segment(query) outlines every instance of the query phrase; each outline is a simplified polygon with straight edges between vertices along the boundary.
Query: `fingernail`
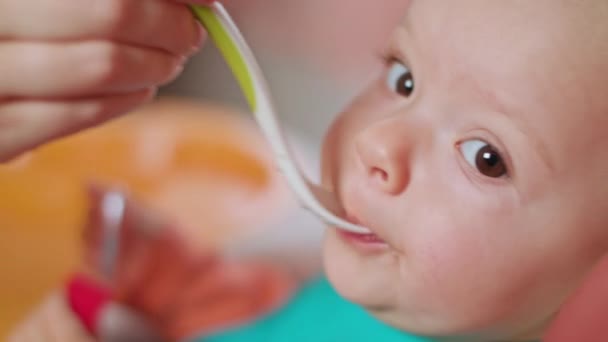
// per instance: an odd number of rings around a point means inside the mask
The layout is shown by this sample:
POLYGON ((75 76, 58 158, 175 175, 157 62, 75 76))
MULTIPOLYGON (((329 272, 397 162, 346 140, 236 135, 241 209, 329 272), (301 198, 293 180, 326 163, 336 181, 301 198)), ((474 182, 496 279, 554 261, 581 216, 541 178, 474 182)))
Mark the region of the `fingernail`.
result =
POLYGON ((205 41, 207 37, 207 33, 206 31, 200 23, 196 22, 195 23, 197 32, 196 34, 196 38, 194 44, 191 48, 190 53, 190 55, 194 54, 199 51, 205 41))
POLYGON ((175 67, 169 76, 169 77, 166 82, 167 83, 174 81, 183 71, 184 69, 184 65, 186 58, 187 57, 180 57, 180 58, 177 65, 175 67))

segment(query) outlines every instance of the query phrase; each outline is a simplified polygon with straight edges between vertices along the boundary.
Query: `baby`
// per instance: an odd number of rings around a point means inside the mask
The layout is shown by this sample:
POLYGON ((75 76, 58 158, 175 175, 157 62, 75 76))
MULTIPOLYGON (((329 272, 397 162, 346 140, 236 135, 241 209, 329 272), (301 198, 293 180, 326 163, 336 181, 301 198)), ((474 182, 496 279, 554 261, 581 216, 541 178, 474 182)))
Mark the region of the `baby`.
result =
POLYGON ((391 37, 384 73, 336 120, 325 142, 324 184, 339 194, 349 218, 371 228, 375 235, 363 236, 328 230, 324 258, 329 279, 338 292, 396 328, 416 333, 445 336, 464 336, 466 341, 508 340, 523 337, 539 337, 566 298, 600 257, 608 252, 608 149, 608 101, 606 83, 608 76, 608 2, 602 1, 503 1, 469 0, 465 1, 413 0, 402 24, 391 37))
POLYGON ((412 0, 402 24, 396 29, 382 58, 385 66, 380 76, 337 118, 324 143, 323 185, 337 193, 346 210, 345 218, 370 228, 373 234, 359 235, 328 228, 324 249, 327 278, 340 296, 306 296, 324 286, 304 287, 291 303, 268 319, 257 321, 228 338, 217 337, 208 341, 297 341, 297 330, 285 331, 287 326, 318 330, 318 340, 345 340, 349 329, 359 329, 362 315, 340 316, 357 308, 335 298, 343 298, 362 307, 381 323, 367 325, 378 340, 414 341, 414 334, 438 339, 470 341, 515 341, 540 339, 564 303, 600 259, 608 253, 608 163, 608 87, 608 3, 603 0, 460 0, 412 0), (334 322, 343 333, 328 339, 322 328, 334 322), (301 309, 307 300, 327 305, 301 309), (329 317, 326 311, 341 306, 348 308, 329 317), (261 336, 255 325, 275 332, 261 336), (291 317, 291 321, 280 320, 281 314, 291 317))

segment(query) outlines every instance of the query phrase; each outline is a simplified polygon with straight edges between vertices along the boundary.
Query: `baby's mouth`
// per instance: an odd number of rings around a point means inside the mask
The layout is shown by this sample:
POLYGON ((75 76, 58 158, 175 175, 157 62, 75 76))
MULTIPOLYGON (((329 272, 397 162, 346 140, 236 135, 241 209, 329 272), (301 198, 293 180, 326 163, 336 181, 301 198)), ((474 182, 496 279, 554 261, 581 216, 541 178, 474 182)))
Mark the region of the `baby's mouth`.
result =
POLYGON ((373 233, 369 233, 363 234, 346 231, 341 231, 341 234, 346 237, 350 239, 355 239, 361 242, 366 243, 378 243, 385 244, 386 242, 378 237, 377 235, 373 233))
MULTIPOLYGON (((358 233, 347 231, 342 230, 338 230, 340 237, 346 242, 356 247, 363 248, 367 250, 372 249, 385 248, 388 247, 387 243, 372 231, 373 232, 367 233, 358 233)), ((354 224, 360 225, 364 224, 358 218, 350 214, 346 216, 348 221, 354 224)), ((366 224, 365 227, 370 228, 366 224)))

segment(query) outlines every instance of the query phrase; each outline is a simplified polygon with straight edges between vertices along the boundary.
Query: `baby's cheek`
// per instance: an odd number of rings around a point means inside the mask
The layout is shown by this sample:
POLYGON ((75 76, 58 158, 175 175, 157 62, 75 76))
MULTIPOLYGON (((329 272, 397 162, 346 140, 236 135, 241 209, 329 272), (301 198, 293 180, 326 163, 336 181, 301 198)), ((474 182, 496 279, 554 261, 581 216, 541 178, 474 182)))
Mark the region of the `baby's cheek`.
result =
POLYGON ((480 305, 493 306, 501 294, 505 292, 509 277, 521 277, 520 270, 512 265, 518 260, 518 249, 521 244, 513 228, 518 217, 510 194, 499 193, 489 197, 485 191, 473 190, 469 180, 465 180, 461 170, 456 166, 451 166, 449 177, 439 172, 434 178, 436 183, 428 182, 424 190, 410 189, 422 206, 410 212, 409 222, 415 222, 407 234, 402 236, 410 255, 411 263, 424 280, 425 290, 432 294, 434 305, 445 306, 445 310, 452 308, 473 308, 480 305))
POLYGON ((468 233, 466 229, 452 226, 453 230, 438 230, 427 235, 424 239, 418 240, 417 246, 412 247, 410 258, 411 272, 418 275, 418 281, 403 286, 413 286, 412 297, 424 298, 424 307, 435 314, 434 319, 446 326, 452 326, 456 329, 470 329, 488 325, 500 319, 513 309, 513 298, 509 297, 512 274, 502 274, 496 266, 502 262, 494 259, 492 249, 499 246, 491 246, 478 235, 468 233))
POLYGON ((454 299, 453 294, 458 292, 461 287, 470 285, 470 279, 465 279, 472 275, 480 272, 479 265, 479 261, 482 256, 479 245, 475 243, 474 239, 460 234, 429 234, 426 239, 419 242, 413 248, 411 257, 414 265, 417 269, 424 277, 426 285, 429 289, 440 290, 434 292, 441 296, 446 296, 454 299))

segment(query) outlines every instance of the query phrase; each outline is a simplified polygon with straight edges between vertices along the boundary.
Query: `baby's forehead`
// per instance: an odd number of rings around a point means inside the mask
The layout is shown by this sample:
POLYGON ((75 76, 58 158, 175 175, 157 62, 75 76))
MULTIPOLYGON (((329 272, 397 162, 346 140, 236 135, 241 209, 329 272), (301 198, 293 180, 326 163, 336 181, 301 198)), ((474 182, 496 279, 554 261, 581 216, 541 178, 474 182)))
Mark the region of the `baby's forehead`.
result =
POLYGON ((497 54, 506 55, 524 51, 531 52, 535 51, 551 53, 559 50, 572 59, 595 55, 599 50, 608 51, 608 1, 602 0, 470 0, 453 1, 433 0, 412 0, 404 21, 404 26, 427 46, 437 45, 450 48, 459 47, 464 50, 486 47, 486 52, 493 51, 497 54))
MULTIPOLYGON (((434 0, 412 0, 397 39, 407 54, 413 54, 412 63, 420 65, 418 77, 433 84, 450 84, 443 91, 466 88, 473 84, 480 88, 492 91, 515 107, 514 113, 529 121, 539 132, 546 128, 554 132, 554 139, 576 139, 567 132, 585 133, 590 141, 602 139, 605 147, 608 143, 608 78, 608 0, 466 0, 456 1, 434 0)), ((563 153, 575 152, 569 151, 564 146, 563 153)))
POLYGON ((525 89, 511 89, 515 97, 525 97, 523 92, 540 100, 547 97, 561 96, 564 101, 573 101, 568 97, 579 98, 608 92, 608 0, 467 0, 455 1, 433 0, 412 0, 397 39, 407 55, 414 54, 413 60, 421 61, 427 72, 425 78, 433 74, 438 77, 460 79, 475 78, 482 87, 502 88, 509 82, 520 88, 532 87, 538 92, 532 95, 525 89))

